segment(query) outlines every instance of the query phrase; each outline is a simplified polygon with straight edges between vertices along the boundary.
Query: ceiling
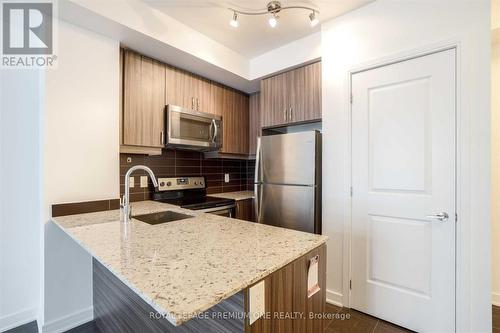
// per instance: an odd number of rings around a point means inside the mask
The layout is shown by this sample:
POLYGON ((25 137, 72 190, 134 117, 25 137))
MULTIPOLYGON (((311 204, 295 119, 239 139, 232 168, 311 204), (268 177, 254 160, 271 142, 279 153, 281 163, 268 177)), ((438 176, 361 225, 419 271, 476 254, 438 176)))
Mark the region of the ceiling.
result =
MULTIPOLYGON (((311 29, 308 16, 310 13, 304 10, 294 9, 283 11, 279 14, 279 22, 276 28, 271 28, 268 23, 269 15, 255 16, 238 15, 239 28, 234 28, 228 25, 233 13, 226 8, 233 8, 245 11, 263 10, 267 7, 268 0, 234 0, 230 1, 218 0, 141 0, 150 6, 168 15, 246 57, 253 58, 266 52, 318 31, 320 30, 320 24, 311 29)), ((282 6, 295 5, 303 5, 315 8, 320 11, 320 22, 328 20, 369 3, 375 0, 323 0, 305 1, 281 0, 282 6)))

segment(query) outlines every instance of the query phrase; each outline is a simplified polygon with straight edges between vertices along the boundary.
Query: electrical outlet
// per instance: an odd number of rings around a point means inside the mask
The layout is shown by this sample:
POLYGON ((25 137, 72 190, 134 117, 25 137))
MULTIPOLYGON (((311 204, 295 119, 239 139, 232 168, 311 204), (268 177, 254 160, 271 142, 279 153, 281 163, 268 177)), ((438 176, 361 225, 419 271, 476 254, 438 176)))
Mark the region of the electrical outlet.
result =
POLYGON ((134 183, 134 177, 129 177, 129 188, 134 188, 135 184, 134 183))
POLYGON ((230 182, 230 178, 228 173, 224 174, 224 179, 225 183, 229 183, 230 182))
POLYGON ((147 187, 148 185, 148 177, 146 176, 141 176, 140 179, 140 187, 143 188, 147 187))

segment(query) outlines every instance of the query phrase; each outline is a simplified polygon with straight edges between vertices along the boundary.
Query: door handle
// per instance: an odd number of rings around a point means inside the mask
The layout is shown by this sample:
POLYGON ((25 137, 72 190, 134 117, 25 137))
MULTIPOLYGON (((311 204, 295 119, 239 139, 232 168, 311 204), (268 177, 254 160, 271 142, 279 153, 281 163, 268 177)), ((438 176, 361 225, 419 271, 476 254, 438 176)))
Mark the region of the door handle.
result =
POLYGON ((437 220, 443 222, 448 220, 449 219, 449 215, 445 212, 444 212, 433 215, 427 215, 426 218, 428 219, 437 220))

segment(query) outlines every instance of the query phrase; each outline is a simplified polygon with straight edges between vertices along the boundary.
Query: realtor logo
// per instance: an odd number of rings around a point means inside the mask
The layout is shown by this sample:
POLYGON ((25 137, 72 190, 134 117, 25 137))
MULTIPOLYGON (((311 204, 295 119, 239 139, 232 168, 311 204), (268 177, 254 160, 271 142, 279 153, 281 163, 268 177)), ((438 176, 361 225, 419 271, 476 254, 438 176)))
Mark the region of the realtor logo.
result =
POLYGON ((2 67, 37 67, 52 66, 56 57, 53 54, 53 26, 54 22, 53 15, 54 10, 52 1, 26 2, 15 2, 3 0, 2 5, 2 67))

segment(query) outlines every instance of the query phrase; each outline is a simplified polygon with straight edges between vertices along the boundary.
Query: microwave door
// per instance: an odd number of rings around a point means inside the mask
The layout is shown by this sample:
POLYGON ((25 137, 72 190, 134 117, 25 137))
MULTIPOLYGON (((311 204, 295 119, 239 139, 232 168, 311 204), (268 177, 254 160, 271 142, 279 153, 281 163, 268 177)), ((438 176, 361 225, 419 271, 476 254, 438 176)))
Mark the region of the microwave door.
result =
POLYGON ((178 107, 168 106, 167 111, 167 124, 168 132, 167 146, 193 148, 203 150, 208 150, 217 146, 217 139, 220 125, 211 115, 192 111, 193 112, 187 111, 178 107))

